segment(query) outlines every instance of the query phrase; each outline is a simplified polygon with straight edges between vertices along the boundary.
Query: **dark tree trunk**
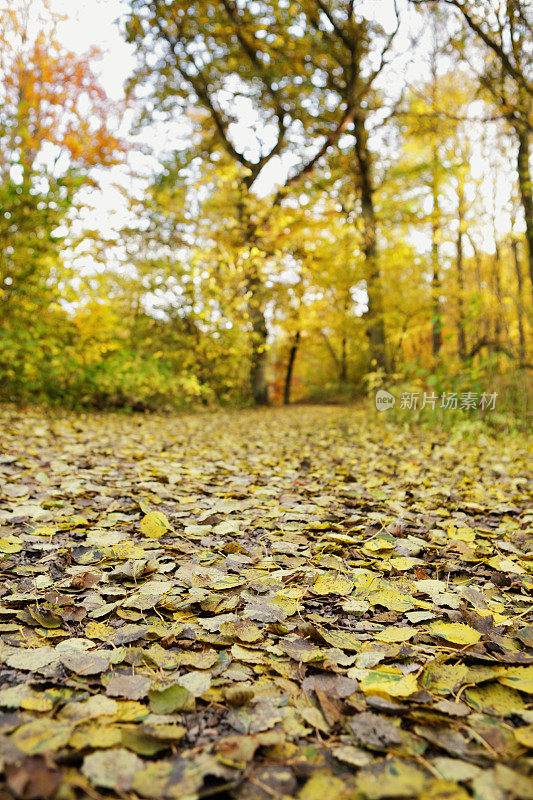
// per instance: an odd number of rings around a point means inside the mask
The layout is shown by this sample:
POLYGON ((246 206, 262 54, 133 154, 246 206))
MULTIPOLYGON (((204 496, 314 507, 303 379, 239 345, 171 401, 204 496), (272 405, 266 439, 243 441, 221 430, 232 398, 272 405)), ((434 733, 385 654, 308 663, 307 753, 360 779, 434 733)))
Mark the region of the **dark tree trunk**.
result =
POLYGON ((347 335, 343 334, 341 344, 341 358, 339 376, 339 380, 342 385, 346 384, 347 380, 347 341, 346 336, 347 335))
POLYGON ((511 241, 511 246, 513 253, 515 271, 517 282, 517 317, 519 336, 519 362, 521 366, 526 362, 526 356, 525 333, 523 315, 523 281, 518 250, 518 241, 513 237, 511 241))
MULTIPOLYGON (((432 321, 432 351, 434 356, 438 356, 442 346, 442 324, 440 298, 441 288, 441 284, 438 263, 438 256, 433 255, 432 290, 432 310, 433 314, 432 321)), ((436 245, 433 245, 433 250, 436 250, 436 245)))
POLYGON ((518 151, 517 166, 518 180, 522 202, 526 228, 526 236, 528 252, 528 258, 529 272, 531 280, 531 288, 533 292, 533 190, 529 159, 530 155, 529 129, 525 127, 521 127, 517 129, 519 145, 518 151))
POLYGON ((348 340, 347 342, 346 322, 351 300, 350 292, 348 291, 344 298, 343 309, 344 316, 343 317, 341 342, 340 361, 338 373, 339 383, 342 387, 347 383, 347 348, 348 340))
POLYGON ((252 397, 256 405, 269 405, 268 377, 268 356, 266 344, 267 334, 263 316, 253 328, 253 337, 254 337, 250 375, 252 397))
MULTIPOLYGON (((476 286, 479 297, 484 297, 484 290, 482 278, 482 262, 480 253, 471 236, 469 234, 469 240, 474 253, 476 286)), ((482 338, 487 340, 490 338, 489 321, 488 313, 483 313, 483 333, 482 338)))
POLYGON ((261 293, 261 283, 258 276, 254 275, 248 283, 250 298, 248 304, 248 312, 252 330, 252 337, 251 344, 252 348, 250 372, 250 384, 253 401, 257 405, 268 405, 269 401, 268 380, 268 352, 267 341, 268 333, 261 293))
POLYGON ((320 333, 323 339, 327 349, 334 363, 335 368, 340 375, 340 365, 339 360, 327 336, 322 329, 320 333))
POLYGON ((459 226, 458 230, 456 264, 456 269, 458 300, 458 317, 457 321, 458 335, 458 352, 460 359, 464 361, 466 357, 467 348, 465 328, 464 309, 464 282, 463 259, 463 228, 464 202, 463 187, 461 186, 459 190, 458 217, 459 226))
MULTIPOLYGON (((250 255, 246 287, 248 298, 247 308, 251 329, 250 387, 252 397, 255 405, 269 405, 268 369, 268 332, 265 315, 265 301, 263 280, 259 270, 259 266, 250 255)), ((244 183, 242 187, 243 193, 239 206, 239 217, 243 232, 243 244, 251 249, 257 246, 256 237, 256 226, 250 218, 247 205, 248 188, 244 183)))
POLYGON ((285 378, 284 389, 284 405, 289 405, 293 372, 294 365, 300 341, 300 331, 298 330, 295 335, 290 349, 285 378))
POLYGON ((369 322, 367 330, 370 346, 370 354, 373 366, 387 370, 386 345, 386 336, 383 311, 383 302, 376 233, 376 223, 374 203, 374 190, 371 171, 372 170, 371 155, 368 146, 368 137, 363 118, 359 117, 354 120, 355 144, 355 149, 359 170, 361 198, 361 212, 363 224, 363 253, 365 258, 367 291, 368 297, 368 316, 369 322))
MULTIPOLYGON (((438 128, 434 121, 432 125, 433 131, 431 183, 432 207, 431 219, 432 237, 431 259, 432 273, 431 295, 432 307, 432 351, 434 358, 438 358, 442 345, 442 311, 440 298, 441 290, 439 239, 441 220, 439 197, 440 183, 440 166, 438 136, 438 128)), ((433 109, 436 110, 438 106, 438 66, 439 36, 437 18, 433 17, 433 26, 432 30, 433 44, 430 59, 432 80, 431 85, 431 100, 433 109)))
POLYGON ((502 302, 501 279, 501 263, 500 246, 495 238, 495 249, 492 274, 494 292, 497 302, 497 308, 494 323, 494 340, 497 346, 501 347, 502 317, 502 312, 503 306, 502 302))
POLYGON ((438 240, 439 234, 439 221, 438 217, 439 213, 438 186, 436 173, 437 163, 437 156, 434 157, 434 172, 432 180, 432 195, 433 199, 432 222, 432 248, 431 252, 432 274, 432 283, 431 287, 432 295, 432 351, 434 356, 438 358, 442 345, 442 312, 440 300, 441 287, 438 240))

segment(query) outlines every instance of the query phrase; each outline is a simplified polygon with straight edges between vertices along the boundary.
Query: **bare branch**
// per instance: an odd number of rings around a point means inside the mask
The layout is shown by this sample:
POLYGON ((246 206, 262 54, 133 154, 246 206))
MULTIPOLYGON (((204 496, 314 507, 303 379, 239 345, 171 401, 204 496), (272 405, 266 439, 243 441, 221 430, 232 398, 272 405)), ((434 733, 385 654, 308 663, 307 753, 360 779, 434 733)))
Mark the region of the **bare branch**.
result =
POLYGON ((400 18, 396 0, 394 0, 394 7, 396 18, 396 23, 395 27, 389 36, 388 36, 380 56, 380 63, 372 73, 368 80, 368 86, 372 85, 375 80, 382 71, 387 62, 385 57, 391 48, 400 26, 400 18))
POLYGON ((342 26, 338 23, 333 14, 324 1, 325 0, 315 0, 315 4, 327 18, 334 30, 337 36, 344 44, 351 53, 355 45, 349 35, 343 30, 342 26))
POLYGON ((460 0, 410 0, 414 5, 424 5, 441 2, 456 8, 461 14, 469 27, 484 43, 489 48, 494 52, 508 75, 514 79, 517 83, 525 88, 529 94, 533 94, 533 85, 528 82, 524 74, 512 62, 508 54, 506 53, 502 43, 498 42, 487 33, 480 22, 476 21, 471 11, 466 4, 460 0))
POLYGON ((313 170, 317 163, 338 140, 342 134, 354 120, 357 108, 355 104, 347 109, 341 121, 338 125, 326 138, 324 142, 316 154, 285 182, 285 185, 279 190, 275 202, 279 202, 285 193, 286 189, 298 182, 313 170))

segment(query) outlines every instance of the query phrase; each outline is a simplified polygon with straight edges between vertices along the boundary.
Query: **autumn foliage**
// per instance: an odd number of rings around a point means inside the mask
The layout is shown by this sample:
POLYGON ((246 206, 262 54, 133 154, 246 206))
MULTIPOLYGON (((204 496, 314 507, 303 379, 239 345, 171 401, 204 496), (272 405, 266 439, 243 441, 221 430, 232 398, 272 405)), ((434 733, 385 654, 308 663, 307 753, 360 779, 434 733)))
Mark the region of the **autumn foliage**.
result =
POLYGON ((468 2, 414 2, 387 17, 358 13, 353 3, 281 0, 271 3, 130 1, 120 26, 138 61, 126 88, 135 126, 125 143, 120 107, 110 101, 97 77, 97 51, 73 54, 61 43, 60 20, 47 5, 23 1, 2 12, 0 139, 0 388, 3 400, 44 402, 79 407, 179 408, 184 406, 351 399, 381 386, 496 391, 514 420, 527 417, 531 357, 532 221, 529 139, 531 84, 527 14, 522 3, 514 0, 497 17, 490 1, 480 16, 468 2), (122 210, 112 231, 92 226, 89 201, 97 206, 101 183, 120 163, 131 175, 121 186, 122 210), (135 173, 127 155, 141 148, 135 136, 159 131, 165 125, 171 145, 160 152, 154 146, 149 172, 135 173), (415 30, 416 74, 406 68, 410 30, 415 30))

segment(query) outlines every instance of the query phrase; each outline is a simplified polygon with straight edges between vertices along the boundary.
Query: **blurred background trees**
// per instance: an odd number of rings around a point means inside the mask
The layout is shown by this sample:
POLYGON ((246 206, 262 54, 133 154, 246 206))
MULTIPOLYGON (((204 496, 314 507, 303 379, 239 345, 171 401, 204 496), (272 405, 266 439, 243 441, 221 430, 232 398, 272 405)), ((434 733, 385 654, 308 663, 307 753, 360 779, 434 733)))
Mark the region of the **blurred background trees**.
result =
POLYGON ((533 213, 530 155, 533 79, 531 11, 521 1, 416 0, 387 4, 387 13, 378 19, 373 5, 346 0, 128 0, 120 26, 138 61, 127 88, 133 131, 125 136, 121 108, 110 101, 95 75, 96 51, 78 55, 63 47, 52 2, 19 0, 0 13, 0 396, 9 401, 37 400, 75 406, 151 408, 215 403, 230 404, 349 399, 380 383, 470 389, 507 386, 509 398, 528 384, 531 356, 533 213), (124 194, 123 221, 110 236, 87 225, 87 191, 98 194, 100 176, 113 165, 130 163, 141 132, 152 131, 154 140, 165 125, 165 143, 151 148, 150 173, 132 173, 124 194))

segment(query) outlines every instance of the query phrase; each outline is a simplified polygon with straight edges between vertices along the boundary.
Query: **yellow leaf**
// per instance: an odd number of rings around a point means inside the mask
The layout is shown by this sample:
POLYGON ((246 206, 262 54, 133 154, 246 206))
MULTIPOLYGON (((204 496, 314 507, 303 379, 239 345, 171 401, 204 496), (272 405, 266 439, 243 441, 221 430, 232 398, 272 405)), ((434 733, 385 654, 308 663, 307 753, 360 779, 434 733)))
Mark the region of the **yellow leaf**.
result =
POLYGON ((401 671, 394 668, 383 667, 383 668, 369 671, 362 680, 360 686, 361 690, 366 694, 380 694, 384 693, 391 696, 400 697, 406 697, 418 691, 417 679, 415 674, 404 675, 401 671))
POLYGON ((25 753, 33 755, 48 752, 54 752, 60 749, 66 745, 69 739, 74 726, 70 723, 66 723, 48 719, 38 719, 23 725, 16 730, 11 739, 16 746, 25 753))
POLYGON ((312 776, 298 794, 299 800, 322 800, 326 797, 331 797, 342 798, 348 796, 348 789, 344 782, 339 778, 329 773, 318 773, 312 776))
POLYGON ((442 695, 454 694, 467 680, 468 668, 462 664, 443 664, 430 660, 425 666, 420 678, 420 685, 431 693, 442 695))
POLYGON ((105 749, 117 746, 121 743, 122 739, 121 729, 117 726, 91 722, 84 725, 78 726, 74 731, 69 740, 69 745, 75 749, 80 750, 88 748, 94 749, 98 748, 105 749))
POLYGON ((482 713, 504 716, 510 715, 525 708, 524 702, 518 691, 494 682, 473 687, 466 688, 464 692, 464 697, 467 703, 476 710, 482 713))
POLYGON ((31 532, 31 535, 40 536, 47 536, 47 537, 55 535, 57 531, 55 527, 51 525, 44 525, 35 527, 31 532))
POLYGON ((361 796, 368 800, 381 800, 381 798, 410 798, 419 796, 427 780, 427 775, 422 768, 396 758, 387 758, 378 760, 358 771, 355 784, 358 791, 356 796, 361 796))
POLYGON ((462 623, 447 623, 437 621, 429 625, 429 631, 433 634, 456 644, 463 645, 472 645, 479 641, 481 637, 481 633, 470 627, 462 623))
POLYGON ((81 515, 79 514, 71 514, 73 515, 68 515, 60 519, 57 524, 60 528, 69 530, 81 526, 89 526, 89 520, 81 515))
POLYGON ((140 527, 143 534, 149 538, 158 539, 162 537, 167 531, 172 530, 170 523, 163 513, 157 511, 153 512, 150 512, 141 520, 140 527))
POLYGON ((394 550, 395 546, 394 543, 381 538, 375 538, 377 539, 372 539, 366 542, 363 547, 364 550, 371 553, 378 552, 394 550))
POLYGON ((317 594, 350 594, 353 588, 353 581, 345 575, 333 572, 319 574, 313 586, 313 591, 317 594))
POLYGON ((44 712, 53 710, 54 705, 54 701, 51 697, 47 697, 45 693, 39 693, 35 693, 22 699, 20 703, 20 707, 30 711, 44 712))
POLYGON ((352 633, 345 631, 328 631, 325 629, 321 629, 320 633, 327 643, 333 647, 352 652, 358 652, 361 648, 361 641, 352 633))
POLYGON ((413 568, 416 564, 420 563, 419 559, 415 559, 411 557, 397 557, 389 560, 389 565, 398 571, 405 571, 413 568))
POLYGON ((452 526, 447 529, 448 537, 453 540, 457 540, 462 541, 467 543, 471 543, 475 541, 475 532, 472 528, 468 527, 454 528, 456 527, 452 526))
POLYGON ((533 694, 533 666, 525 666, 521 667, 511 667, 506 670, 505 675, 499 678, 499 682, 507 686, 529 694, 533 694))
POLYGON ((389 643, 398 642, 403 642, 407 641, 414 636, 417 632, 416 630, 405 627, 389 627, 375 634, 375 639, 380 641, 389 643))
POLYGON ((8 538, 0 538, 0 553, 9 554, 13 554, 19 552, 23 549, 23 544, 21 540, 17 537, 12 537, 8 538))
MULTIPOLYGON (((381 605, 389 610, 403 612, 414 608, 415 604, 411 595, 402 593, 392 589, 383 589, 371 593, 368 598, 369 601, 372 606, 381 605)), ((420 600, 416 603, 420 606, 420 600)))
POLYGON ((533 725, 527 725, 514 730, 515 737, 519 743, 528 748, 533 750, 533 725))
POLYGON ((506 558, 502 558, 498 556, 488 559, 486 563, 493 568, 504 573, 523 574, 526 572, 524 568, 510 559, 506 558))
POLYGON ((103 623, 91 621, 85 626, 84 633, 87 638, 93 640, 95 639, 103 641, 107 641, 109 637, 113 634, 115 629, 110 626, 103 623))

